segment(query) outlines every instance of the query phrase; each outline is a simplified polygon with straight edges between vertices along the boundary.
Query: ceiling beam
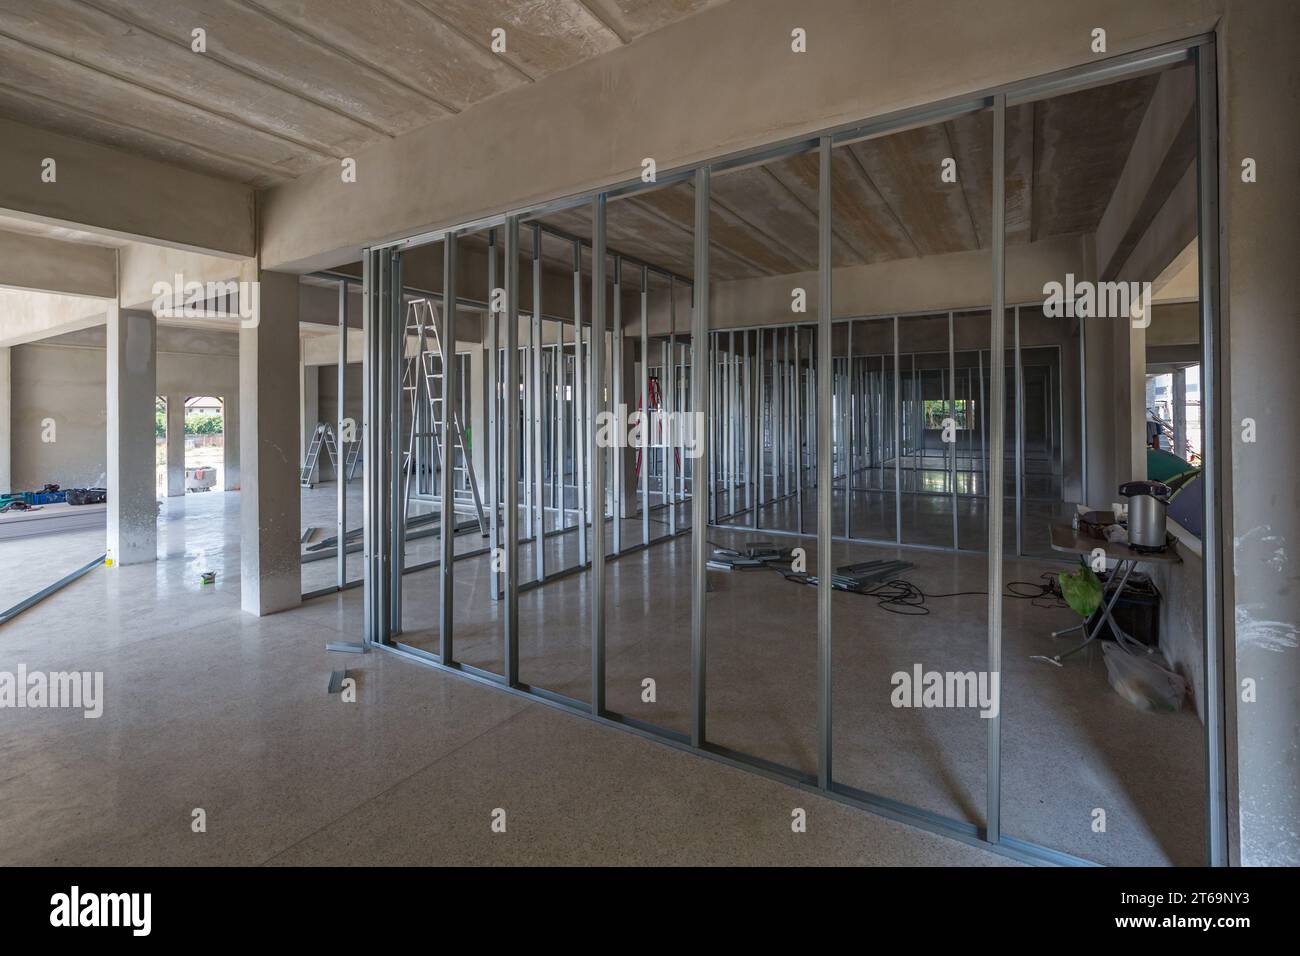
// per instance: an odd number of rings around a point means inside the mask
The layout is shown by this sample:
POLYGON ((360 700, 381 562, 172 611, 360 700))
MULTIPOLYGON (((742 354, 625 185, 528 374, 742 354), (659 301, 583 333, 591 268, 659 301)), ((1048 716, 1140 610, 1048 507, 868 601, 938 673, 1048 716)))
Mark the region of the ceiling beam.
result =
POLYGON ((255 253, 253 191, 245 185, 0 118, 0 192, 0 208, 30 218, 99 232, 117 238, 135 239, 231 257, 248 257, 255 253), (56 182, 41 181, 46 159, 56 159, 56 182))
POLYGON ((1173 70, 1161 75, 1134 139, 1118 181, 1097 227, 1096 236, 1098 273, 1104 279, 1110 279, 1125 262, 1181 183, 1195 158, 1195 83, 1187 70, 1173 70))
POLYGON ((0 285, 4 287, 69 295, 114 298, 117 293, 117 253, 112 247, 60 240, 38 235, 0 230, 0 285))
POLYGON ((56 336, 97 326, 105 323, 110 304, 108 300, 31 291, 0 291, 0 349, 36 342, 56 336))
MULTIPOLYGON (((876 117, 916 105, 918 89, 934 102, 1096 60, 1086 47, 1061 43, 1060 38, 1091 29, 1086 8, 1076 5, 1036 4, 1032 17, 1021 15, 1006 55, 990 60, 981 44, 1007 41, 1006 24, 994 16, 972 21, 975 38, 939 30, 945 6, 941 0, 913 0, 908 14, 879 19, 865 5, 842 1, 799 8, 809 35, 820 37, 817 56, 800 58, 799 68, 774 70, 762 50, 779 51, 770 24, 786 10, 778 0, 719 4, 659 29, 609 53, 519 87, 452 118, 370 146, 357 156, 362 167, 376 172, 354 184, 341 184, 336 170, 320 169, 270 190, 263 207, 265 268, 310 269, 356 257, 359 246, 450 226, 635 180, 650 148, 660 170, 683 168, 724 153, 769 144, 856 119, 876 117), (861 55, 864 49, 890 49, 889 60, 861 55), (496 148, 507 142, 527 143, 525 149, 496 148)), ((1174 0, 1122 5, 1108 26, 1109 50, 1119 54, 1214 28, 1214 13, 1174 0)))

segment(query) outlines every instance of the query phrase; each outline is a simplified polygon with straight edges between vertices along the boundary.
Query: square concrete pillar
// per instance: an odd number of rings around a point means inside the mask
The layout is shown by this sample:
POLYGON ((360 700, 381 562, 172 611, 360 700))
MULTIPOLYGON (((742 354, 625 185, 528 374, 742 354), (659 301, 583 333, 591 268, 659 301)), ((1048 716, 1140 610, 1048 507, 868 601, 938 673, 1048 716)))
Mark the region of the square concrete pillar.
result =
POLYGON ((12 488, 11 433, 12 423, 11 386, 11 348, 0 348, 0 493, 10 492, 12 488))
MULTIPOLYGON (((305 347, 305 340, 300 339, 298 364, 299 382, 299 414, 301 430, 299 453, 299 463, 303 461, 319 421, 319 366, 306 364, 305 347)), ((319 461, 311 477, 312 481, 319 481, 319 461)), ((323 447, 320 453, 328 457, 323 447)))
POLYGON ((487 475, 486 446, 488 436, 487 417, 487 360, 488 350, 481 345, 469 346, 470 360, 469 411, 466 424, 475 474, 478 478, 481 492, 486 502, 487 493, 486 486, 487 475))
POLYGON ((297 453, 300 444, 299 381, 298 278, 294 275, 263 271, 258 274, 259 294, 253 318, 244 322, 239 334, 239 399, 241 559, 241 604, 245 611, 262 616, 300 604, 301 597, 300 552, 300 496, 297 453))
POLYGON ((111 303, 108 310, 106 337, 107 431, 107 553, 112 565, 119 566, 156 561, 157 556, 155 447, 156 353, 156 318, 149 312, 126 311, 111 303))
POLYGON ((186 395, 168 395, 166 413, 166 484, 168 497, 185 496, 185 447, 184 424, 186 395))
POLYGON ((223 408, 224 459, 223 491, 238 491, 240 487, 240 440, 239 417, 239 399, 236 393, 222 395, 223 408))

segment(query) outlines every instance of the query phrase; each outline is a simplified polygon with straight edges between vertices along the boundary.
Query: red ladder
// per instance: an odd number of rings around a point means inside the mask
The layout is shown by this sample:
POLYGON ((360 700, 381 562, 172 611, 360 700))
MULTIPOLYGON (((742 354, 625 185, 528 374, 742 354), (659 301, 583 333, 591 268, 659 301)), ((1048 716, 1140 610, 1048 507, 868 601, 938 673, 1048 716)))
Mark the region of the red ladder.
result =
MULTIPOLYGON (((651 376, 648 380, 648 399, 652 411, 663 411, 662 398, 657 377, 651 376)), ((639 481, 642 460, 643 448, 638 448, 636 458, 635 479, 639 481)), ((679 475, 681 472, 681 461, 680 450, 674 447, 674 453, 679 475)), ((659 419, 659 433, 652 442, 662 443, 662 419, 659 419)), ((638 396, 637 412, 641 412, 641 401, 638 396)))

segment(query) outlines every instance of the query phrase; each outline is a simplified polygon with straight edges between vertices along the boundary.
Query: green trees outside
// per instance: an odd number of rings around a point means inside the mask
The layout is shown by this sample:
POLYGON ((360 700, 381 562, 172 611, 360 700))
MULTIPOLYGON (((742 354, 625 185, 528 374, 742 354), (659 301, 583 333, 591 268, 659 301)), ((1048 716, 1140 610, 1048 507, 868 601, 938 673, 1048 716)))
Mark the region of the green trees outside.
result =
MULTIPOLYGON (((219 414, 190 414, 185 417, 184 431, 185 435, 219 435, 224 433, 223 416, 219 414)), ((155 435, 159 440, 166 437, 166 400, 159 397, 156 401, 155 412, 155 435)))

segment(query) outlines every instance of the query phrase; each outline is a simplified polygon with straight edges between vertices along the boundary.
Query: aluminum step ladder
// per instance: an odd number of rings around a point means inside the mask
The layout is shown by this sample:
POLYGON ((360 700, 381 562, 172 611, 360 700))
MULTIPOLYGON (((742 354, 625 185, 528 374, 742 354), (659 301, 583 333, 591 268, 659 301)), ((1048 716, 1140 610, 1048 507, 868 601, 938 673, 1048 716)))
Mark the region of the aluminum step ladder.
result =
MULTIPOLYGON (((430 439, 434 459, 441 467, 448 467, 444 450, 447 446, 442 426, 443 390, 442 350, 438 329, 438 315, 429 299, 418 299, 409 303, 406 330, 408 340, 413 334, 417 343, 416 353, 406 359, 402 385, 405 394, 411 401, 412 423, 407 449, 404 454, 405 486, 404 517, 409 505, 417 441, 422 438, 430 439), (420 416, 415 413, 421 402, 428 413, 428 431, 420 430, 420 416)), ((450 513, 468 512, 476 515, 480 532, 487 535, 488 527, 470 449, 458 411, 453 409, 450 422, 452 446, 453 494, 450 513), (456 448, 461 452, 457 462, 456 448)))
POLYGON ((332 427, 326 422, 318 422, 311 439, 300 470, 300 487, 310 488, 314 486, 312 476, 316 469, 322 446, 325 450, 337 475, 339 460, 332 427))
POLYGON ((363 441, 358 440, 350 443, 345 442, 345 445, 350 445, 345 454, 345 465, 346 481, 354 480, 357 466, 361 459, 363 441))

